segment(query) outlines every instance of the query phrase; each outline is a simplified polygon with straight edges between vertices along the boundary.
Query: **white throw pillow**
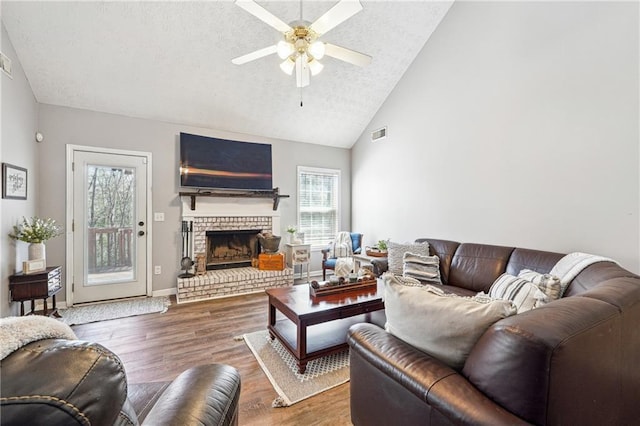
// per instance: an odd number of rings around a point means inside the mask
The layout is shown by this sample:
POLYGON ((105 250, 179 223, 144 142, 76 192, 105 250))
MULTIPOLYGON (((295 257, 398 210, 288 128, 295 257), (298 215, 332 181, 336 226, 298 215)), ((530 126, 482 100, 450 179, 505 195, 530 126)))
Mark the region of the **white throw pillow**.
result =
POLYGON ((483 333, 495 322, 516 313, 516 308, 510 301, 494 300, 487 297, 463 297, 444 293, 442 289, 429 285, 419 287, 403 285, 399 277, 387 272, 382 276, 385 287, 385 310, 387 318, 386 330, 390 333, 414 347, 429 354, 456 369, 462 368, 470 352, 483 333))
POLYGON ((439 260, 438 256, 423 256, 409 252, 405 252, 403 258, 403 276, 414 278, 425 284, 442 285, 439 266, 439 260))
POLYGON ((388 257, 388 271, 397 275, 402 275, 403 271, 403 257, 406 252, 410 252, 417 255, 429 256, 429 245, 427 242, 421 243, 397 243, 389 241, 387 245, 388 257))
POLYGON ((535 308, 547 302, 547 296, 533 283, 524 279, 508 274, 504 273, 496 279, 490 288, 488 295, 494 299, 509 300, 513 302, 517 308, 518 314, 535 308))
POLYGON ((527 269, 523 269, 518 275, 519 278, 523 278, 535 284, 542 292, 546 294, 548 298, 548 302, 559 299, 561 296, 563 291, 563 287, 559 277, 548 274, 543 274, 527 269))

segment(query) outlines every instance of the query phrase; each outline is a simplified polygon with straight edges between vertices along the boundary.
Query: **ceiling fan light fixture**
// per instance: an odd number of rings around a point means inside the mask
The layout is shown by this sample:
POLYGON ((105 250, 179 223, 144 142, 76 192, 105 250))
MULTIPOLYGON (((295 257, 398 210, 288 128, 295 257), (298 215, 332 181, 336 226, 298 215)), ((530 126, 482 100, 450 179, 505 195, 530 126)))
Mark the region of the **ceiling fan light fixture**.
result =
POLYGON ((325 54, 325 45, 323 42, 319 41, 315 41, 309 45, 308 50, 308 51, 314 58, 319 60, 323 58, 325 54))
POLYGON ((285 59, 289 57, 294 51, 295 50, 293 45, 286 41, 282 40, 277 43, 277 52, 278 56, 282 59, 285 59))
POLYGON ((303 20, 302 7, 302 0, 300 0, 300 19, 287 24, 260 5, 254 0, 235 0, 236 4, 268 25, 280 32, 282 37, 278 43, 232 59, 232 64, 241 65, 272 54, 276 54, 284 61, 280 63, 281 70, 288 75, 296 74, 296 85, 300 88, 308 86, 310 81, 310 76, 319 74, 325 66, 318 61, 327 56, 361 67, 369 65, 372 60, 371 56, 329 43, 321 42, 319 38, 363 9, 360 0, 340 0, 330 9, 312 23, 303 20))
POLYGON ((316 76, 317 75, 323 70, 324 67, 325 66, 318 61, 319 60, 313 59, 308 62, 308 63, 310 71, 312 76, 316 76))
POLYGON ((283 72, 288 75, 292 75, 293 71, 295 67, 295 62, 288 58, 280 64, 280 67, 283 72))

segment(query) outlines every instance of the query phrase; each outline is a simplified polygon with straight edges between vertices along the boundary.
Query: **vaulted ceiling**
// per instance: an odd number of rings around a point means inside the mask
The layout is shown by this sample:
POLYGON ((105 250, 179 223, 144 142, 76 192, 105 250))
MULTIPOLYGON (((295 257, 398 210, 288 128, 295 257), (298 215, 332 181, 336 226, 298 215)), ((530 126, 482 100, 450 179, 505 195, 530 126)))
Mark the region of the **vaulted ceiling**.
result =
MULTIPOLYGON (((443 18, 453 1, 361 1, 364 10, 323 36, 321 40, 371 55, 374 60, 363 69, 327 56, 322 61, 326 68, 303 89, 296 88, 295 77, 284 74, 279 67, 280 59, 275 54, 240 66, 230 63, 233 58, 276 43, 281 37, 280 33, 229 1, 170 2, 20 1, 2 0, 2 20, 38 102, 216 129, 251 135, 348 148, 353 145, 443 18)), ((259 1, 259 4, 287 23, 300 19, 300 3, 296 1, 259 1)), ((313 22, 337 2, 303 1, 303 19, 313 22)))

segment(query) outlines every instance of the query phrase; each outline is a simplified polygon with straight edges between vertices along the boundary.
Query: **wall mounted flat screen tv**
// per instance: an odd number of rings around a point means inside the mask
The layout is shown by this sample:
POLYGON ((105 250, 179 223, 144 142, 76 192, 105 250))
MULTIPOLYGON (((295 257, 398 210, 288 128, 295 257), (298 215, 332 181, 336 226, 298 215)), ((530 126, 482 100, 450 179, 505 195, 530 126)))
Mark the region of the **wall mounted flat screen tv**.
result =
POLYGON ((272 162, 271 145, 257 143, 237 141, 180 133, 180 186, 232 190, 272 190, 272 162))

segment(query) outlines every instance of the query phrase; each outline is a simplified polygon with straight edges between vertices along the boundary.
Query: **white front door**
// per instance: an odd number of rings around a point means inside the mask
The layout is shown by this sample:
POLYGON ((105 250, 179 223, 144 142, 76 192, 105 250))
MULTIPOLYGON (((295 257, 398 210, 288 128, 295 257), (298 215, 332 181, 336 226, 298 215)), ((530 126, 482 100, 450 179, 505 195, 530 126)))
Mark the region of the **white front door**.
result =
POLYGON ((121 152, 101 152, 74 148, 72 152, 72 205, 71 209, 72 237, 72 255, 71 298, 72 304, 146 295, 151 292, 147 276, 149 257, 147 252, 148 224, 148 184, 147 180, 148 156, 121 152))

